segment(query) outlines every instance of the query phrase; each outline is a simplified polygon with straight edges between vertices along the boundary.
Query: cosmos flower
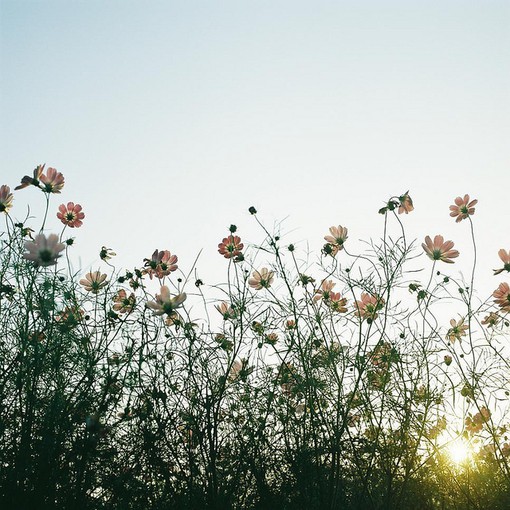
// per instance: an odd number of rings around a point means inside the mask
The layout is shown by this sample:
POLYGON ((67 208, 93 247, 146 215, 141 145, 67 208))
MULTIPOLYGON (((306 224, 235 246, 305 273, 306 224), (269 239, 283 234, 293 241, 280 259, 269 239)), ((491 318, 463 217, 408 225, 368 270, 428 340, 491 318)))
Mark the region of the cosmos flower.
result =
POLYGON ((4 212, 7 213, 11 209, 13 200, 13 196, 8 185, 2 185, 0 188, 0 212, 4 212))
POLYGON ((41 233, 36 236, 35 240, 25 242, 24 246, 28 253, 24 253, 23 256, 26 260, 32 261, 36 267, 42 266, 45 267, 57 264, 57 259, 62 255, 59 253, 65 249, 65 244, 59 242, 59 237, 55 234, 51 234, 47 237, 41 233))
POLYGON ((259 270, 254 271, 251 278, 247 281, 249 285, 256 290, 260 290, 263 288, 269 288, 273 282, 274 276, 273 272, 264 267, 259 270))
POLYGON ((24 176, 21 181, 21 184, 16 187, 15 190, 19 190, 24 188, 30 185, 33 185, 39 187, 41 176, 43 172, 45 165, 43 164, 36 167, 33 172, 33 177, 28 176, 24 176))
POLYGON ((234 360, 230 368, 227 378, 229 382, 233 382, 239 377, 240 373, 243 368, 243 364, 242 362, 238 360, 234 360))
POLYGON ((510 312, 510 287, 508 283, 504 282, 503 281, 493 293, 494 301, 501 309, 501 310, 506 312, 510 312))
POLYGON ((328 304, 332 310, 338 313, 343 313, 347 312, 346 303, 347 305, 347 299, 342 297, 340 293, 336 293, 332 292, 329 297, 328 304))
POLYGON ((330 298, 331 292, 333 288, 336 284, 331 280, 324 280, 321 285, 321 288, 316 291, 314 297, 313 296, 314 301, 319 301, 322 297, 322 299, 327 300, 330 298))
POLYGON ((399 215, 403 213, 407 214, 412 211, 414 210, 413 202, 411 198, 408 194, 408 191, 401 196, 399 198, 400 204, 398 210, 399 215))
POLYGON ((470 197, 467 193, 463 198, 458 196, 455 200, 455 205, 451 205, 449 208, 451 217, 456 217, 456 222, 460 222, 464 219, 468 218, 469 215, 473 215, 475 211, 475 206, 478 201, 474 200, 470 201, 470 197))
POLYGON ((80 280, 79 283, 83 286, 86 291, 96 294, 104 287, 109 283, 106 281, 107 275, 103 274, 99 271, 90 272, 85 275, 85 278, 80 280))
POLYGON ((159 280, 177 270, 178 266, 177 265, 178 257, 167 250, 159 251, 156 249, 153 253, 151 259, 144 259, 146 269, 144 272, 152 279, 154 274, 159 280))
POLYGON ((361 301, 356 301, 355 307, 357 316, 362 319, 366 319, 375 320, 377 317, 377 311, 381 309, 384 305, 384 301, 382 298, 366 293, 361 293, 361 301))
POLYGON ((500 269, 496 270, 494 270, 494 275, 498 275, 504 271, 506 271, 510 272, 510 249, 508 252, 504 249, 499 249, 498 254, 504 265, 504 267, 500 269))
POLYGON ((469 433, 473 434, 482 430, 484 424, 488 422, 491 416, 491 412, 485 406, 481 406, 480 411, 473 416, 470 414, 466 417, 465 422, 466 429, 469 433))
POLYGON ((242 250, 244 246, 239 236, 230 235, 222 240, 222 242, 218 246, 218 252, 226 258, 229 259, 233 257, 240 255, 242 250))
POLYGON ((134 293, 130 293, 129 297, 124 289, 120 289, 117 293, 113 298, 114 303, 113 310, 121 314, 126 313, 130 313, 133 309, 136 303, 136 299, 134 293))
POLYGON ((457 250, 453 250, 454 243, 450 240, 445 242, 443 236, 439 235, 435 235, 433 243, 429 236, 426 236, 425 243, 422 243, 422 246, 428 257, 433 260, 438 260, 442 261, 446 263, 454 263, 451 259, 459 256, 459 252, 457 250))
POLYGON ((59 211, 57 214, 57 218, 60 219, 63 224, 72 228, 77 228, 83 224, 82 220, 86 217, 82 211, 82 206, 78 204, 75 205, 74 202, 68 202, 67 205, 63 204, 59 205, 59 211))
POLYGON ((454 319, 450 319, 450 324, 451 328, 447 331, 446 339, 452 343, 456 340, 460 341, 463 336, 466 336, 466 332, 469 328, 469 326, 464 324, 464 320, 462 317, 458 322, 454 319))
POLYGON ((179 308, 186 299, 187 297, 185 293, 179 294, 173 297, 170 294, 169 288, 166 286, 161 286, 160 294, 156 294, 155 301, 148 302, 146 306, 152 310, 154 314, 159 316, 165 314, 171 316, 175 309, 179 308))
POLYGON ((59 194, 61 190, 64 186, 64 179, 63 175, 54 168, 49 167, 46 174, 40 174, 40 180, 43 185, 42 188, 44 192, 48 193, 52 193, 59 194))
POLYGON ((227 303, 223 302, 219 305, 215 305, 215 307, 222 316, 223 316, 224 320, 228 320, 235 317, 235 312, 231 306, 227 303))
POLYGON ((324 238, 331 247, 332 248, 331 255, 334 256, 341 250, 343 249, 343 246, 348 237, 348 229, 339 225, 338 227, 333 226, 329 228, 330 235, 325 236, 324 238))

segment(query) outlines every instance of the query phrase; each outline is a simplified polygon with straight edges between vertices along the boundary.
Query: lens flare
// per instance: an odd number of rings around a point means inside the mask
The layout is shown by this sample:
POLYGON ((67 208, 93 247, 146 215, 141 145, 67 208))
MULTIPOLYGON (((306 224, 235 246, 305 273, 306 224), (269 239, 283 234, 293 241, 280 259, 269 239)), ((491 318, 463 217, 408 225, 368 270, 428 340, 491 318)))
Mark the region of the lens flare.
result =
POLYGON ((449 444, 446 448, 449 457, 454 463, 459 465, 465 463, 472 455, 471 449, 469 444, 464 440, 459 438, 449 444))

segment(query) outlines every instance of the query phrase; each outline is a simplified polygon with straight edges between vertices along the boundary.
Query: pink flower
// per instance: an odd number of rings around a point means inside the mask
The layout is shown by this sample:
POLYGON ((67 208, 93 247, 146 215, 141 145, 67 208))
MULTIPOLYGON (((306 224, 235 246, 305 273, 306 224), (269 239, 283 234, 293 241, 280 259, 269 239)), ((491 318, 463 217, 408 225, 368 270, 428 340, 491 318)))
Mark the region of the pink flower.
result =
POLYGON ((468 218, 469 215, 473 215, 475 211, 475 206, 478 201, 473 199, 470 203, 470 197, 466 194, 464 198, 458 197, 455 200, 455 205, 451 205, 449 208, 451 217, 456 217, 456 222, 460 222, 464 219, 468 218))
POLYGON ((64 203, 59 206, 59 211, 57 214, 57 218, 60 219, 63 224, 72 228, 76 228, 80 227, 83 223, 82 221, 85 216, 82 210, 82 206, 78 204, 75 205, 74 202, 67 202, 67 207, 64 203))
POLYGON ((2 185, 0 188, 0 212, 4 212, 7 213, 11 209, 13 200, 13 196, 10 192, 10 188, 6 185, 2 185))
POLYGON ((406 214, 414 210, 413 202, 411 198, 408 194, 408 191, 401 196, 399 197, 400 205, 398 211, 399 214, 405 213, 406 214))
POLYGON ((251 278, 247 281, 249 285, 256 290, 260 290, 263 288, 269 288, 273 282, 274 276, 273 272, 264 267, 262 269, 254 271, 251 278))
POLYGON ((222 316, 223 316, 224 320, 228 320, 234 318, 236 314, 235 313, 235 312, 230 305, 225 302, 223 302, 219 305, 215 305, 215 307, 222 316))
POLYGON ((338 313, 343 313, 347 312, 346 303, 347 305, 347 299, 342 297, 340 293, 336 293, 332 292, 329 299, 328 304, 332 310, 338 313))
POLYGON ((239 376, 243 368, 243 363, 238 360, 234 360, 232 364, 229 371, 227 378, 228 382, 234 382, 239 376))
POLYGON ((126 291, 124 289, 120 289, 114 297, 113 300, 115 304, 113 306, 113 310, 121 314, 126 313, 131 313, 135 305, 136 301, 134 293, 131 293, 128 298, 126 291))
POLYGON ((40 180, 43 185, 42 188, 44 192, 49 193, 59 193, 64 186, 64 179, 63 175, 54 168, 49 167, 46 174, 40 174, 40 180))
POLYGON ((494 270, 494 275, 497 275, 501 273, 506 270, 506 271, 510 272, 510 249, 508 252, 504 249, 499 249, 498 254, 504 265, 504 267, 500 269, 496 270, 494 270))
POLYGON ((422 246, 428 257, 433 260, 438 260, 442 261, 446 263, 454 263, 451 259, 459 256, 459 252, 457 250, 453 250, 454 243, 451 241, 446 241, 445 243, 443 236, 439 235, 435 235, 433 243, 429 236, 426 236, 425 243, 422 243, 422 246))
POLYGON ((177 263, 178 259, 176 255, 172 255, 169 250, 159 251, 156 249, 152 255, 151 259, 144 259, 146 269, 144 272, 149 275, 152 280, 154 273, 157 278, 161 279, 178 269, 177 263))
POLYGON ((228 259, 240 255, 242 250, 244 246, 239 236, 230 235, 226 239, 225 237, 219 245, 218 243, 218 252, 226 258, 228 259))
POLYGON ((96 294, 104 287, 106 286, 108 282, 106 282, 107 274, 102 274, 99 270, 94 272, 90 272, 85 275, 85 278, 80 280, 79 283, 84 287, 86 291, 96 294))
POLYGON ((361 300, 356 302, 355 306, 358 317, 364 319, 368 319, 372 321, 377 318, 377 313, 384 305, 384 301, 382 298, 366 293, 361 293, 361 300))
POLYGON ((456 340, 461 340, 462 336, 466 336, 466 331, 470 328, 464 324, 464 320, 462 317, 457 324, 457 320, 451 319, 450 322, 451 328, 447 331, 446 339, 452 343, 456 340))
POLYGON ((22 179, 20 185, 15 188, 15 190, 19 190, 24 188, 30 185, 33 185, 39 187, 39 182, 45 166, 45 163, 36 167, 33 172, 33 177, 27 176, 25 175, 22 179))
POLYGON ((68 326, 72 326, 76 325, 79 321, 83 319, 85 313, 79 307, 75 306, 66 306, 64 310, 55 315, 55 321, 57 322, 66 324, 68 326))
POLYGON ((472 417, 470 413, 465 420, 466 430, 472 434, 473 434, 482 430, 484 424, 490 420, 491 414, 490 409, 489 411, 484 405, 477 414, 472 417))
POLYGON ((23 256, 26 260, 32 261, 36 267, 42 266, 45 267, 57 264, 57 259, 62 255, 59 253, 65 249, 65 244, 59 242, 59 237, 55 234, 49 234, 48 239, 43 233, 37 235, 34 241, 26 241, 24 245, 28 253, 24 253, 23 256))
POLYGON ((330 235, 325 236, 324 238, 331 247, 331 255, 334 256, 341 250, 343 249, 343 246, 348 237, 348 229, 339 225, 338 227, 333 226, 329 228, 330 235))
POLYGON ((390 366, 392 359, 393 352, 393 348, 389 342, 383 342, 378 344, 370 354, 369 359, 372 364, 376 367, 383 370, 388 370, 390 366))
POLYGON ((167 286, 161 286, 160 294, 156 294, 155 301, 149 302, 145 305, 152 310, 154 314, 159 316, 165 314, 169 316, 173 314, 174 310, 181 306, 187 297, 185 293, 182 293, 172 297, 169 290, 167 286))
POLYGON ((510 312, 510 287, 508 283, 504 282, 503 281, 493 293, 494 301, 501 309, 501 310, 506 312, 510 312))
POLYGON ((314 297, 313 296, 314 301, 317 301, 321 299, 327 300, 330 298, 331 292, 333 288, 336 284, 331 280, 324 280, 321 285, 321 289, 320 289, 316 291, 314 297))

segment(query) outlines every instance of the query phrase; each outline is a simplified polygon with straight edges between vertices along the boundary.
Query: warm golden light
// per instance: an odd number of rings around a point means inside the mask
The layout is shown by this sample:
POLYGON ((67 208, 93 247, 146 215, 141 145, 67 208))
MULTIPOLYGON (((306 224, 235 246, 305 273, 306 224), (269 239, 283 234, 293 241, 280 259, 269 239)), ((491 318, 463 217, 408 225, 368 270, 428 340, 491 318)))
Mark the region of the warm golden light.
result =
POLYGON ((467 461, 471 456, 472 452, 469 444, 464 440, 459 438, 447 445, 446 449, 449 457, 455 464, 461 464, 467 461))

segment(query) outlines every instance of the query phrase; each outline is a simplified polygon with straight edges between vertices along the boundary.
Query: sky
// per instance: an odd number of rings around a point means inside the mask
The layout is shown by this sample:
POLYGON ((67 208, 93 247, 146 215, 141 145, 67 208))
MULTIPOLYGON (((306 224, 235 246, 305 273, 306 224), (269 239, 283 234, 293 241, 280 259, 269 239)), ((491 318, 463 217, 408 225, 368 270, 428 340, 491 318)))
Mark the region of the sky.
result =
MULTIPOLYGON (((0 0, 0 182, 13 188, 40 163, 57 168, 67 179, 61 196, 53 195, 48 232, 61 230, 55 215, 60 202, 80 202, 86 215, 83 227, 74 231, 77 270, 103 269, 98 256, 102 244, 116 251, 118 267, 139 266, 156 248, 178 254, 181 268, 190 269, 199 251, 198 274, 208 285, 224 280, 225 262, 216 251, 230 224, 236 224, 243 241, 259 243, 264 237, 247 210, 253 205, 270 231, 276 224, 287 241, 319 253, 330 225, 348 226, 353 251, 362 246, 357 240, 381 237, 383 217, 376 213, 388 198, 409 190, 416 210, 403 219, 411 239, 441 234, 455 242, 464 259, 454 267, 468 274, 471 260, 468 222, 455 223, 448 211, 455 197, 466 193, 479 200, 474 220, 479 249, 479 289, 490 293, 503 278, 492 277, 492 269, 501 266, 496 251, 510 248, 509 205, 510 75, 510 2, 491 0, 263 1, 0 0)), ((44 196, 33 188, 16 192, 13 216, 23 219, 28 208, 40 218, 44 196)))

